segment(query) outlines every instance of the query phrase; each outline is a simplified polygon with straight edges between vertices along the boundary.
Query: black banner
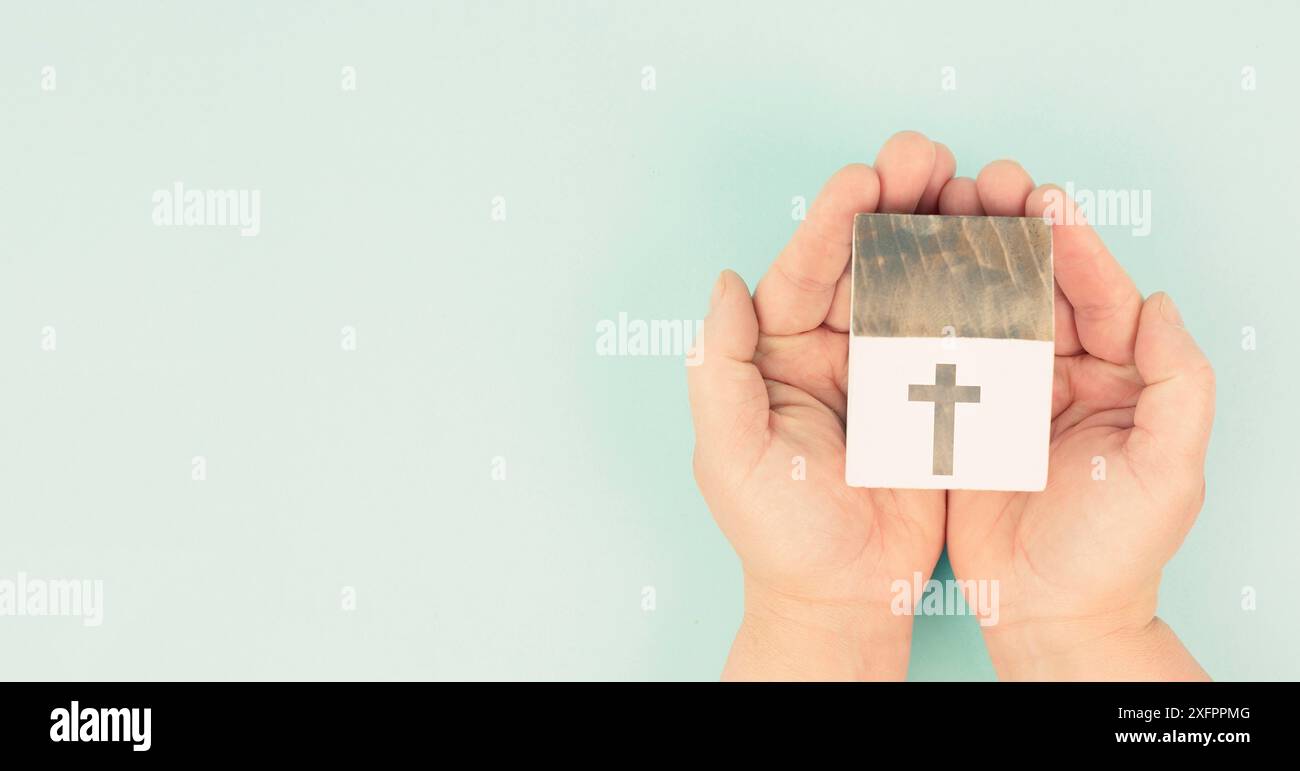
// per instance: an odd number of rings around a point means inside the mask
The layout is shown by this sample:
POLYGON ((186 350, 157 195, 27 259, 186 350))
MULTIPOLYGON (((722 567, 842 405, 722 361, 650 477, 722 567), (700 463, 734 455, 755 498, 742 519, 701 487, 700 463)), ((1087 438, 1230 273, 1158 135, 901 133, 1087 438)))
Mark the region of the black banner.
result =
POLYGON ((1039 751, 1064 758, 1077 751, 1186 756, 1286 750, 1294 734, 1296 685, 1268 683, 1174 684, 969 684, 943 683, 828 684, 182 683, 11 683, 0 686, 0 749, 54 759, 73 756, 248 758, 283 755, 333 757, 450 751, 470 744, 489 752, 618 741, 652 754, 703 743, 732 751, 824 754, 838 745, 908 748, 921 752, 973 753, 1039 751))

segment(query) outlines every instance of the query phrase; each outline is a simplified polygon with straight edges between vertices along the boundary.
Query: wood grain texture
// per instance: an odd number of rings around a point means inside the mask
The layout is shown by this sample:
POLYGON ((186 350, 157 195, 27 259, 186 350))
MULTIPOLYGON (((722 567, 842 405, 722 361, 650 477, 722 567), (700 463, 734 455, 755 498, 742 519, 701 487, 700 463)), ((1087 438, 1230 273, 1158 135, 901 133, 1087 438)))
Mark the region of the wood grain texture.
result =
POLYGON ((942 337, 945 327, 952 327, 956 337, 1018 339, 1052 341, 1054 333, 1054 307, 1050 225, 1038 218, 881 214, 857 214, 854 223, 852 271, 852 334, 862 336, 899 337, 942 337))

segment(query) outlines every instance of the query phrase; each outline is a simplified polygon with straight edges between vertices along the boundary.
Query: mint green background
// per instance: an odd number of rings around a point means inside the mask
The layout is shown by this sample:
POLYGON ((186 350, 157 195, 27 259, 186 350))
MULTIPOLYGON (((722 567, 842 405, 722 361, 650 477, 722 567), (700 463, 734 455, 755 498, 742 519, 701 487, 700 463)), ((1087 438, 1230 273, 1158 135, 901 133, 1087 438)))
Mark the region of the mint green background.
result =
MULTIPOLYGON (((811 196, 840 164, 870 159, 889 133, 915 127, 949 144, 967 176, 991 159, 1015 156, 1041 181, 1153 190, 1153 234, 1104 227, 1103 234, 1144 291, 1169 290, 1219 370, 1220 396, 1204 513, 1164 576, 1160 611, 1213 676, 1224 679, 1298 678, 1296 409, 1298 82, 1295 3, 1249 3, 1217 11, 1178 3, 1008 4, 999 12, 974 3, 620 3, 539 3, 9 3, 0 18, 0 575, 104 579, 105 625, 85 630, 75 618, 0 618, 0 679, 343 678, 716 678, 741 612, 738 563, 695 490, 690 470, 691 431, 680 359, 596 357, 599 319, 697 319, 717 271, 733 266, 753 285, 792 231, 791 197, 811 196), (150 194, 178 179, 192 187, 261 189, 262 235, 248 239, 226 229, 153 227, 150 194), (190 481, 190 456, 207 455, 209 481, 190 481), (358 327, 359 351, 339 351, 341 326, 358 327), (39 350, 42 326, 57 327, 58 352, 39 350), (42 66, 57 67, 57 92, 39 90, 42 66), (358 68, 357 92, 339 89, 342 66, 358 68), (339 590, 356 586, 358 610, 340 611, 339 590), (494 195, 507 197, 508 221, 489 220, 494 195), (957 91, 940 90, 941 67, 957 67, 957 91), (1241 327, 1257 328, 1258 351, 1241 350, 1241 327), (1239 88, 1245 65, 1258 68, 1258 91, 1239 88), (490 480, 492 457, 506 457, 508 480, 490 480), (656 67, 657 91, 640 90, 644 65, 656 67), (640 609, 644 585, 657 588, 657 610, 640 609), (1258 610, 1241 609, 1242 587, 1258 591, 1258 610)), ((919 618, 910 675, 915 679, 989 679, 993 674, 973 619, 919 618)))

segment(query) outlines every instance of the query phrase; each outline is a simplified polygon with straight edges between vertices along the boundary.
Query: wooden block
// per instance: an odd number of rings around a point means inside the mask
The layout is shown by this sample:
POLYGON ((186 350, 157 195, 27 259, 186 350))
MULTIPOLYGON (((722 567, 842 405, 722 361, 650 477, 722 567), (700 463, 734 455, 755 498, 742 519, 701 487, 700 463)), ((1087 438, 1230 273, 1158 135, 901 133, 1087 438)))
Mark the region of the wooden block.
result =
POLYGON ((1041 219, 923 215, 859 214, 854 220, 846 481, 854 486, 948 489, 1040 490, 1046 483, 1054 350, 1054 298, 1050 226, 1041 219))
POLYGON ((957 337, 1053 340, 1053 294, 1050 227, 1043 219, 928 215, 860 214, 855 217, 853 248, 853 334, 894 337, 940 336, 948 326, 957 337))

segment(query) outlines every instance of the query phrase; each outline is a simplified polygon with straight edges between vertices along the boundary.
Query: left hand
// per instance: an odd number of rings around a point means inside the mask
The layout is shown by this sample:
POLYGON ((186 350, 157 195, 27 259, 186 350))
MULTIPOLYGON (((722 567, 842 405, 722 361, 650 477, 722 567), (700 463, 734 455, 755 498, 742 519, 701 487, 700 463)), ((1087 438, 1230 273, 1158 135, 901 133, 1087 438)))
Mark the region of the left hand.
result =
POLYGON ((1205 457, 1214 411, 1215 375, 1168 296, 1160 292, 1145 300, 1090 225, 1064 215, 1073 204, 1055 186, 1034 187, 1029 175, 1015 162, 999 161, 984 167, 977 180, 953 179, 940 197, 940 214, 1052 217, 1056 292, 1055 364, 1049 473, 1046 489, 1036 493, 951 491, 948 496, 947 544, 954 572, 959 578, 1000 581, 999 623, 985 628, 986 642, 999 674, 1008 678, 1095 679, 1196 678, 1205 675, 1155 615, 1160 572, 1186 536, 1203 502, 1205 457), (1146 666, 1140 659, 1159 651, 1168 668, 1146 666))

